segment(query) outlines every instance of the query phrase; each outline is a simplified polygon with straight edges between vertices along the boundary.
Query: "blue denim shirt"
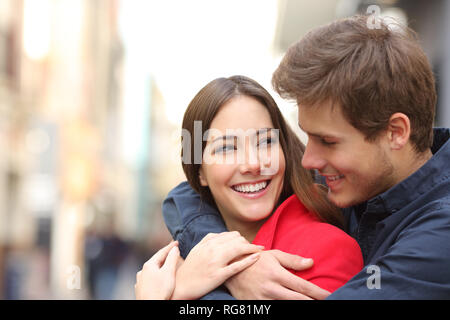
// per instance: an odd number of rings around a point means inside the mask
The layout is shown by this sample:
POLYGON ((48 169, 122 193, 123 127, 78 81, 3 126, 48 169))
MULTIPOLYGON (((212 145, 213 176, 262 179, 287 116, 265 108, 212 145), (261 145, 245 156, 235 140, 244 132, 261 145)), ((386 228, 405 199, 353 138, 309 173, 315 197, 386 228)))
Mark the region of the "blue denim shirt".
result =
MULTIPOLYGON (((356 239, 362 250, 365 263, 364 269, 343 286, 329 296, 328 299, 450 299, 450 129, 434 129, 433 157, 415 173, 385 192, 361 204, 342 210, 347 219, 349 233, 356 239)), ((180 251, 183 257, 209 232, 221 232, 226 231, 225 225, 216 209, 201 201, 200 197, 184 182, 171 191, 163 204, 163 214, 167 225, 173 237, 180 242, 180 251)), ((233 299, 226 290, 222 287, 205 296, 204 299, 233 299)))

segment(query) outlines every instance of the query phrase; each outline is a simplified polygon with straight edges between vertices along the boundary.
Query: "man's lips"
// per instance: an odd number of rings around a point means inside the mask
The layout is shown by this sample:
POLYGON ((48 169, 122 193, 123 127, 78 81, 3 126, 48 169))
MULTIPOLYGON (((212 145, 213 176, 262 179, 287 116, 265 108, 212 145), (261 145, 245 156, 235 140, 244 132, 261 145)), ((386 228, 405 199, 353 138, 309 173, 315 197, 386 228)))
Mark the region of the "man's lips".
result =
POLYGON ((324 176, 327 180, 332 181, 336 181, 340 179, 344 178, 344 175, 328 175, 324 176))
POLYGON ((331 189, 335 188, 343 181, 344 175, 322 175, 325 177, 327 185, 331 189))

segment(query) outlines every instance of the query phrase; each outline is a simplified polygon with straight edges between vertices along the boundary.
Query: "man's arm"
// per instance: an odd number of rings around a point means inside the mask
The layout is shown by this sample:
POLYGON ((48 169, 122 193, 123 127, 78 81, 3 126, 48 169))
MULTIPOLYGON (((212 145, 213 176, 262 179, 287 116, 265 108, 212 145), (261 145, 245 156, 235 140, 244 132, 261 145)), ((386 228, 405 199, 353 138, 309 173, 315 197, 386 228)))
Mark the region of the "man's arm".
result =
POLYGON ((299 277, 287 270, 290 269, 299 271, 311 268, 313 264, 312 259, 305 259, 299 256, 290 254, 277 250, 271 250, 262 252, 260 257, 256 263, 232 277, 224 283, 236 299, 251 300, 288 300, 325 299, 330 293, 314 284, 299 277))
POLYGON ((223 220, 217 210, 205 202, 201 200, 199 194, 195 192, 187 182, 183 182, 170 191, 162 206, 163 216, 167 227, 173 238, 179 242, 180 254, 185 259, 188 254, 195 245, 199 242, 209 233, 219 233, 228 231, 223 220))

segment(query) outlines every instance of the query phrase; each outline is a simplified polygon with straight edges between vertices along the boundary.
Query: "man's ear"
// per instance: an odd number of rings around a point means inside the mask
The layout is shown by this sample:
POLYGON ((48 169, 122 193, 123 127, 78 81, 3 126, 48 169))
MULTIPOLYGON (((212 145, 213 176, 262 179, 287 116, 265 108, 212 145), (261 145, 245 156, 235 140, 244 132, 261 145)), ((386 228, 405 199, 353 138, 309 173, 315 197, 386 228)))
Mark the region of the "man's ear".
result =
POLYGON ((410 121, 407 115, 400 113, 395 113, 390 117, 387 131, 389 144, 392 150, 399 150, 403 148, 408 142, 410 137, 411 132, 410 121))
POLYGON ((201 168, 200 167, 199 174, 199 179, 201 186, 205 186, 204 187, 208 186, 207 180, 204 177, 203 169, 201 168))

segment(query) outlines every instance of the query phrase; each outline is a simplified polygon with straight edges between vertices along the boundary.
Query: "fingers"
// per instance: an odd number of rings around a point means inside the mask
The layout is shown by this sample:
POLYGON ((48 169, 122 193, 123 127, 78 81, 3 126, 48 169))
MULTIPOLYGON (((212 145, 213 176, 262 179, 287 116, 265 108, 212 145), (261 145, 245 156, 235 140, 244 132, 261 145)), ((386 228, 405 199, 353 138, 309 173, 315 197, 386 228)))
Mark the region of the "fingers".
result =
POLYGON ((214 265, 216 276, 218 276, 219 280, 224 281, 233 275, 236 274, 252 265, 258 259, 259 255, 255 254, 261 251, 265 248, 262 246, 250 244, 240 233, 236 231, 226 232, 218 234, 207 234, 201 241, 191 252, 187 259, 192 259, 189 261, 196 261, 194 259, 209 259, 209 265, 214 265))
POLYGON ((229 262, 239 256, 243 255, 247 255, 264 249, 264 247, 251 244, 242 236, 236 230, 231 232, 225 232, 218 234, 211 233, 205 236, 198 244, 196 249, 203 247, 202 251, 207 247, 215 252, 220 252, 225 260, 229 262))
POLYGON ((264 248, 264 246, 256 245, 247 243, 243 244, 237 243, 235 244, 231 243, 227 246, 222 249, 224 255, 224 259, 228 261, 229 262, 234 260, 237 258, 262 251, 264 248))
POLYGON ((159 269, 162 266, 168 255, 170 251, 173 247, 178 245, 178 241, 173 241, 166 246, 161 249, 150 258, 144 265, 144 267, 149 265, 150 264, 156 265, 159 269))
MULTIPOLYGON (((174 241, 161 249, 156 253, 144 264, 142 269, 136 275, 135 294, 137 299, 142 299, 150 287, 148 283, 149 279, 151 284, 156 279, 166 279, 167 277, 175 279, 176 268, 180 257, 177 241, 174 241)), ((164 298, 170 297, 169 291, 167 294, 162 295, 158 298, 164 298)), ((156 291, 164 287, 152 285, 157 289, 151 289, 156 291)), ((172 292, 173 288, 171 288, 172 292)))
POLYGON ((218 237, 221 234, 215 233, 209 233, 197 244, 205 243, 210 240, 218 237))
MULTIPOLYGON (((280 283, 287 288, 306 296, 315 299, 324 299, 331 293, 315 285, 314 284, 299 277, 286 270, 280 273, 280 283)), ((290 254, 277 250, 271 250, 270 252, 280 263, 283 267, 299 271, 308 269, 313 266, 313 260, 290 254)))
POLYGON ((222 252, 222 255, 224 263, 229 264, 230 262, 243 256, 246 256, 250 254, 262 251, 264 248, 264 246, 256 245, 248 243, 243 237, 239 236, 217 245, 219 252, 222 252))
POLYGON ((315 299, 322 300, 326 298, 330 293, 314 284, 299 277, 286 270, 283 271, 286 271, 279 274, 280 278, 280 284, 288 289, 310 298, 315 299))
POLYGON ((300 293, 281 286, 273 286, 275 287, 271 290, 270 295, 272 299, 279 300, 312 300, 312 298, 300 293))
POLYGON ((256 252, 238 261, 234 262, 227 266, 223 268, 223 276, 224 280, 235 275, 236 274, 249 267, 253 264, 259 259, 260 253, 256 252))
POLYGON ((142 271, 138 271, 140 272, 137 272, 136 276, 136 280, 135 289, 136 287, 138 282, 139 284, 141 276, 142 275, 142 271))
POLYGON ((304 258, 297 255, 295 255, 283 252, 279 250, 270 250, 269 252, 276 258, 283 267, 299 271, 311 268, 313 265, 313 260, 309 258, 304 258))
POLYGON ((225 244, 231 242, 229 241, 234 241, 244 243, 248 243, 248 241, 237 231, 232 231, 230 232, 225 232, 218 234, 214 234, 216 235, 212 237, 209 239, 214 239, 216 245, 225 244))
POLYGON ((227 239, 240 237, 241 236, 239 232, 237 231, 226 231, 228 232, 216 233, 209 233, 198 243, 202 242, 206 242, 212 239, 216 239, 216 241, 224 241, 227 239))
POLYGON ((162 267, 161 266, 161 270, 165 270, 171 274, 175 274, 178 261, 180 254, 179 250, 177 246, 173 246, 169 252, 165 261, 162 267))

